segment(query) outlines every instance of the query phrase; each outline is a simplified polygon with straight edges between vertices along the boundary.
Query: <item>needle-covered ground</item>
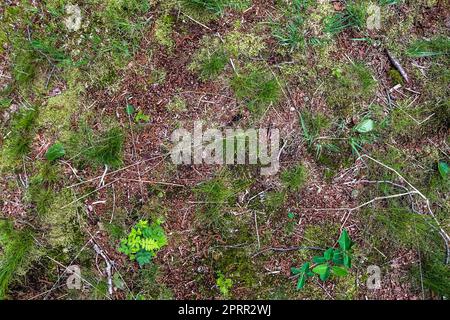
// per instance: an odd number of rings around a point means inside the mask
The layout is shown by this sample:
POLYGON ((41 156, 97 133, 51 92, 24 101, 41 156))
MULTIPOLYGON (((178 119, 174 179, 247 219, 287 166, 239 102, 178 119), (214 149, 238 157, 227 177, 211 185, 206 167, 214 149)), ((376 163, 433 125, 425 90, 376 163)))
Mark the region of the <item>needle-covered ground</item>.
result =
POLYGON ((450 11, 449 1, 431 0, 404 1, 248 0, 49 0, 43 1, 11 0, 0 4, 0 299, 438 299, 450 296, 449 236, 450 11), (278 128, 280 132, 280 171, 272 176, 260 175, 261 165, 174 165, 170 156, 172 132, 181 127, 191 131, 195 121, 203 121, 204 128, 278 128), (81 281, 73 274, 80 271, 81 281))

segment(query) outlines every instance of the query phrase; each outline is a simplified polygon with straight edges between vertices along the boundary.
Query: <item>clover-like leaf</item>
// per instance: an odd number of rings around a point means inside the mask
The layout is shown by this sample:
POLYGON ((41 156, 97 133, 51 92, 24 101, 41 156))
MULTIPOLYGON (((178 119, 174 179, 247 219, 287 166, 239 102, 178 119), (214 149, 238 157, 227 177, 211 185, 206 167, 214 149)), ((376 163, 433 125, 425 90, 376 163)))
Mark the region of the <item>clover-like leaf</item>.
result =
POLYGON ((334 249, 332 248, 330 248, 324 252, 324 258, 327 260, 325 261, 329 261, 332 260, 334 252, 334 249))
POLYGON ((127 116, 128 115, 130 116, 135 113, 135 109, 133 105, 129 104, 127 104, 126 109, 127 116))
POLYGON ((299 290, 303 289, 306 283, 307 277, 307 276, 308 275, 304 274, 300 276, 297 283, 297 290, 299 290))
POLYGON ((355 130, 360 133, 368 133, 374 130, 375 126, 375 122, 371 119, 366 119, 356 126, 355 130))
POLYGON ((350 255, 346 254, 344 254, 344 260, 343 258, 344 266, 350 269, 352 265, 351 260, 351 259, 350 255))
POLYGON ((339 244, 341 249, 344 251, 350 250, 351 246, 351 240, 348 234, 347 230, 344 229, 338 241, 339 244))
POLYGON ((60 143, 56 143, 50 147, 47 151, 45 155, 45 158, 50 161, 54 161, 58 159, 63 157, 65 155, 65 151, 63 145, 60 143))
POLYGON ((315 264, 322 264, 328 261, 327 260, 325 257, 321 257, 315 256, 316 257, 312 257, 314 258, 312 259, 315 264))
POLYGON ((450 171, 449 166, 446 162, 442 161, 440 161, 438 165, 439 172, 443 179, 446 179, 448 177, 449 171, 450 171))
POLYGON ((322 281, 326 281, 329 278, 330 274, 330 268, 328 264, 323 264, 316 266, 312 271, 317 274, 318 274, 320 278, 322 281))
POLYGON ((332 273, 338 277, 343 277, 347 275, 348 275, 348 271, 344 268, 337 266, 333 266, 332 269, 332 273))

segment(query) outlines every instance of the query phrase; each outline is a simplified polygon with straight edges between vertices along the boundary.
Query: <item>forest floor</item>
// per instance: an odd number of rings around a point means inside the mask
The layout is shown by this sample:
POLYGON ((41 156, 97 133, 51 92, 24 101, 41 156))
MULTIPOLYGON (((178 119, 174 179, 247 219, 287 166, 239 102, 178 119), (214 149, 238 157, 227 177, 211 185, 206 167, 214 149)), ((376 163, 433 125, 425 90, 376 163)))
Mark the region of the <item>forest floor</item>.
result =
POLYGON ((33 1, 7 0, 0 5, 0 255, 0 299, 437 299, 450 296, 449 242, 450 220, 449 210, 450 30, 450 4, 444 0, 317 1, 313 0, 127 0, 33 1), (269 176, 261 175, 262 165, 175 165, 171 157, 173 131, 183 128, 190 132, 200 120, 204 129, 278 129, 280 133, 279 172, 269 176), (327 247, 347 258, 327 259, 327 247), (311 270, 322 279, 299 269, 312 259, 311 270), (380 270, 380 287, 369 286, 380 270), (348 232, 352 245, 344 244, 348 232), (73 275, 79 271, 81 285, 73 275))

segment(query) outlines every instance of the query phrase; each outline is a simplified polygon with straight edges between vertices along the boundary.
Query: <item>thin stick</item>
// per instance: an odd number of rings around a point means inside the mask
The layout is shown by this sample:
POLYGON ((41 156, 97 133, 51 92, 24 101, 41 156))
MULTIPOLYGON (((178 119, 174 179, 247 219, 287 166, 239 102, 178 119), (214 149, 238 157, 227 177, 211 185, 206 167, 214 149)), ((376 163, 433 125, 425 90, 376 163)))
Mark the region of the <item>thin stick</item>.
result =
POLYGON ((257 238, 258 249, 259 251, 261 247, 260 240, 259 231, 258 229, 257 214, 255 210, 254 215, 255 226, 257 238))
POLYGON ((396 68, 407 83, 409 83, 409 79, 408 75, 405 70, 400 63, 398 59, 397 59, 391 54, 389 50, 386 49, 386 53, 392 65, 396 68))

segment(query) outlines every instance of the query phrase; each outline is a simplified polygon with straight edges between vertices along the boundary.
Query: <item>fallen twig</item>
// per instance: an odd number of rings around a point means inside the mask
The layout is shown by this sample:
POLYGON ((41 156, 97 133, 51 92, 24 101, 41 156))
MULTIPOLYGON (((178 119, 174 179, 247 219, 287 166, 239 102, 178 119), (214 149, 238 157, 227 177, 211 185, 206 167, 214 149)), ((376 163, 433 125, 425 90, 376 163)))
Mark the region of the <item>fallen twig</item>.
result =
POLYGON ((399 60, 392 55, 389 50, 386 49, 386 53, 392 65, 396 68, 407 83, 409 83, 409 79, 408 75, 405 70, 400 63, 399 60))
POLYGON ((108 258, 104 252, 95 242, 93 247, 97 254, 101 256, 104 260, 106 264, 106 268, 105 269, 107 277, 108 289, 109 295, 112 296, 113 292, 112 272, 112 268, 113 262, 108 258))

